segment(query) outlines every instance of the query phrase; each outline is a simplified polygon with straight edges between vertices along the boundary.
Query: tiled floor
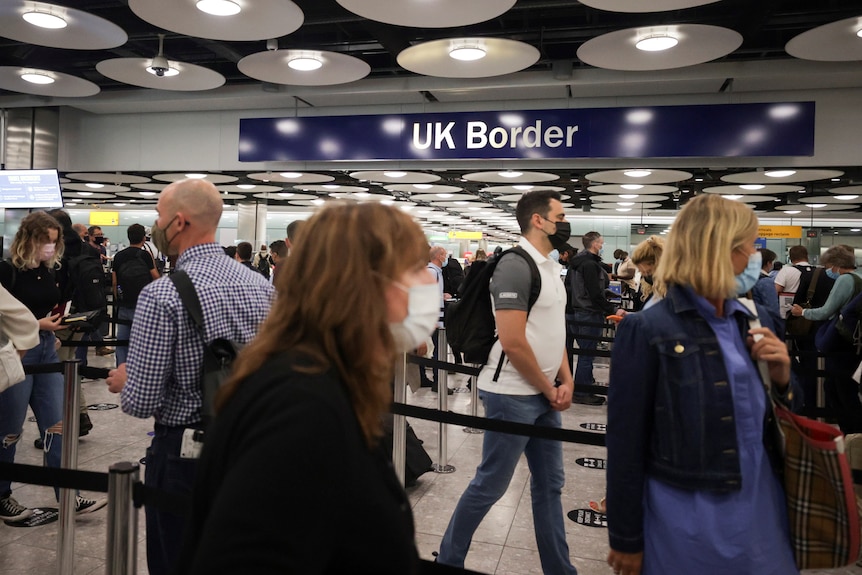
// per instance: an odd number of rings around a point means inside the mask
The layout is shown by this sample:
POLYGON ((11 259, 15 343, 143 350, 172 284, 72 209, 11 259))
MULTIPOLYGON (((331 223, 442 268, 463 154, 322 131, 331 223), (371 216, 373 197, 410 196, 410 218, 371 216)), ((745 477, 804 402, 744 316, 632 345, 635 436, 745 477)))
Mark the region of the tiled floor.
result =
MULTIPOLYGON (((488 515, 477 532, 465 567, 484 573, 503 575, 541 573, 532 527, 527 465, 522 458, 508 491, 488 515)), ((455 504, 472 476, 480 456, 482 436, 464 433, 458 426, 448 428, 448 462, 457 469, 451 474, 426 473, 409 492, 414 511, 418 546, 422 557, 430 559, 437 548, 455 504)), ((112 463, 122 461, 139 461, 150 439, 146 433, 152 429, 151 421, 132 418, 114 410, 89 412, 96 428, 79 443, 79 468, 105 472, 112 463)), ((57 523, 31 529, 13 528, 0 523, 0 575, 47 575, 56 573, 57 523)), ((566 483, 563 493, 563 511, 587 508, 588 501, 600 498, 604 491, 604 472, 579 466, 575 460, 582 457, 605 457, 605 448, 572 444, 564 444, 566 483)), ((611 572, 605 562, 607 551, 607 534, 605 528, 584 526, 566 519, 566 532, 573 562, 582 575, 605 575, 611 572)), ((100 511, 80 518, 76 522, 74 574, 105 573, 105 555, 106 512, 100 511)), ((606 423, 606 408, 575 405, 563 415, 564 427, 576 429, 583 423, 606 423)), ((50 488, 16 485, 13 494, 21 503, 30 506, 57 507, 50 488)), ((32 440, 36 437, 35 423, 27 422, 17 458, 18 463, 40 464, 42 454, 32 446, 32 440)), ((439 461, 437 450, 437 424, 411 419, 411 423, 435 462, 439 461)), ((87 403, 117 403, 118 398, 107 391, 103 380, 84 382, 87 403)), ((414 394, 408 390, 408 402, 425 407, 436 407, 437 395, 424 388, 414 394)), ((449 397, 449 410, 470 413, 471 394, 458 392, 449 397)), ((146 574, 143 517, 141 513, 139 533, 138 573, 146 574)), ((92 365, 111 366, 112 357, 101 358, 90 355, 92 365)), ((861 575, 862 567, 821 572, 861 575)), ((455 388, 464 384, 464 376, 450 376, 449 386, 455 388)), ((597 366, 596 374, 598 381, 607 381, 607 367, 597 366)))

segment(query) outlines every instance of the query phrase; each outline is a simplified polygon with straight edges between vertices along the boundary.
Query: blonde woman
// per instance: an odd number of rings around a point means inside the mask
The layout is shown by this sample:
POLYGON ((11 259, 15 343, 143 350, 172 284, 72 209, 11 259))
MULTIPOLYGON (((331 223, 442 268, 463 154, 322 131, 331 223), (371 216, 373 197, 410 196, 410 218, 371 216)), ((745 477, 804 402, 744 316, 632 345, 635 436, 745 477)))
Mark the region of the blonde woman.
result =
POLYGON ((653 235, 637 245, 631 256, 631 260, 641 274, 641 278, 639 287, 640 297, 640 308, 647 304, 653 296, 654 275, 663 252, 664 246, 664 240, 659 236, 653 235))
POLYGON ((756 573, 760 575, 797 574, 791 546, 783 491, 776 470, 780 462, 767 427, 772 411, 755 360, 766 361, 777 401, 788 401, 792 397, 790 363, 786 345, 774 335, 768 313, 758 306, 762 328, 750 329, 748 311, 734 296, 747 291, 760 275, 760 260, 755 244, 758 222, 750 207, 706 193, 688 202, 677 217, 655 274, 654 288, 660 300, 646 310, 626 317, 617 330, 610 371, 607 445, 608 449, 607 502, 610 548, 608 563, 620 575, 683 573, 756 573))
POLYGON ((239 356, 233 376, 222 391, 218 416, 203 448, 187 544, 177 572, 192 575, 206 573, 343 573, 410 574, 418 571, 411 507, 386 456, 378 446, 383 415, 391 402, 391 385, 395 356, 419 345, 435 328, 439 311, 437 283, 426 268, 428 253, 427 240, 418 225, 402 211, 373 202, 324 208, 306 222, 302 234, 313 240, 298 243, 276 281, 277 298, 257 337, 239 356))
MULTIPOLYGON (((43 211, 28 214, 22 221, 10 248, 11 261, 0 262, 0 283, 17 299, 26 306, 38 323, 39 331, 39 343, 24 355, 22 362, 25 366, 58 363, 54 332, 65 328, 61 323, 61 315, 52 311, 60 301, 61 295, 53 272, 63 254, 62 228, 56 220, 43 211)), ((17 445, 20 441, 28 405, 33 409, 40 435, 44 442, 44 460, 47 467, 59 467, 63 435, 47 432, 62 420, 63 406, 63 376, 59 373, 44 373, 26 376, 25 380, 0 394, 0 462, 14 462, 17 445)), ((0 518, 12 521, 28 518, 33 512, 11 497, 11 481, 0 479, 0 518)), ((77 496, 76 511, 82 513, 96 510, 105 505, 105 500, 96 501, 77 496)))

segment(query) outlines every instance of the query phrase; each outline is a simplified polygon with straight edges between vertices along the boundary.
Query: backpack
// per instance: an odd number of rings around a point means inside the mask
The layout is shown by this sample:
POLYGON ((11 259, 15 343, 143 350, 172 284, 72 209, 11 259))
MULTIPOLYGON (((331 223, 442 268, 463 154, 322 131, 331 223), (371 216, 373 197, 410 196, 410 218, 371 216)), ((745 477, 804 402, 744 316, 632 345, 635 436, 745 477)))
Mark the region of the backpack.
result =
POLYGON ((203 313, 199 298, 193 285, 186 271, 179 270, 170 275, 170 279, 174 284, 189 315, 204 340, 203 359, 200 376, 200 387, 202 402, 200 413, 204 427, 208 427, 215 417, 215 399, 218 391, 230 374, 233 363, 242 345, 220 337, 206 344, 203 313))
POLYGON ((524 258, 529 265, 531 272, 531 290, 528 302, 528 314, 538 298, 541 288, 541 280, 538 268, 532 257, 519 245, 503 252, 499 256, 483 261, 474 262, 469 273, 465 279, 460 299, 448 304, 445 309, 444 323, 447 333, 448 342, 454 352, 463 354, 464 363, 485 364, 492 348, 497 339, 495 319, 491 302, 489 287, 495 269, 501 259, 511 253, 524 258))
POLYGON ((862 351, 862 305, 862 279, 853 273, 854 285, 854 295, 833 318, 819 328, 815 337, 815 344, 818 350, 825 353, 836 351, 846 350, 851 343, 857 355, 862 351))
POLYGON ((119 301, 128 304, 134 305, 142 289, 153 280, 152 274, 144 258, 150 257, 148 253, 143 250, 135 248, 130 248, 138 250, 133 257, 127 260, 114 270, 117 276, 118 291, 119 301))
POLYGON ((262 275, 268 279, 270 278, 271 266, 268 255, 260 256, 260 253, 258 259, 256 266, 257 271, 259 271, 262 275))
POLYGON ((72 305, 75 311, 80 312, 98 310, 107 310, 107 301, 105 279, 105 273, 99 257, 89 254, 82 254, 68 259, 69 271, 68 269, 69 279, 73 290, 72 295, 72 305))

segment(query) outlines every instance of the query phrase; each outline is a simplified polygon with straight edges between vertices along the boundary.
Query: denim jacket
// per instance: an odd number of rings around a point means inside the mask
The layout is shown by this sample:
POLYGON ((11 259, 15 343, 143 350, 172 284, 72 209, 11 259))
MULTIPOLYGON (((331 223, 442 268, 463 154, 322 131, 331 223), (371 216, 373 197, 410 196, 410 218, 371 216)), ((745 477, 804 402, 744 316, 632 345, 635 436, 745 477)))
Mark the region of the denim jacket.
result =
MULTIPOLYGON (((693 290, 672 285, 666 298, 643 312, 627 316, 617 329, 610 373, 608 435, 608 512, 611 548, 624 552, 637 552, 643 549, 643 491, 647 475, 679 488, 716 491, 733 491, 742 488, 731 388, 718 340, 707 322, 697 311, 693 290)), ((764 443, 776 473, 780 473, 780 462, 776 448, 772 410, 768 406, 764 424, 764 443)), ((747 337, 749 316, 735 312, 741 338, 747 337)), ((786 403, 801 394, 793 393, 794 382, 791 375, 791 384, 782 396, 774 395, 775 399, 786 403)), ((773 328, 768 312, 758 305, 758 314, 764 327, 773 328)), ((752 370, 758 370, 752 359, 752 370)))

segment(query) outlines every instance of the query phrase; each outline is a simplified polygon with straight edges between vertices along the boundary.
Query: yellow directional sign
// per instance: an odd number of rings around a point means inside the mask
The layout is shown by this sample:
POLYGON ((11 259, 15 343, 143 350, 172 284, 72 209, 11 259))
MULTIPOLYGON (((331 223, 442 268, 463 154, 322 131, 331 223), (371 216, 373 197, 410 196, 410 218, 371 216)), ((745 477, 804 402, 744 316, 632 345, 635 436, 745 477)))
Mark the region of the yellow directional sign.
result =
POLYGON ((115 226, 119 225, 119 211, 108 211, 94 210, 90 212, 89 223, 92 226, 115 226))
POLYGON ((475 240, 479 240, 483 238, 483 233, 480 231, 457 231, 453 230, 448 232, 448 239, 456 239, 475 240))
POLYGON ((758 237, 774 239, 795 239, 802 238, 802 226, 760 226, 758 229, 758 237))

